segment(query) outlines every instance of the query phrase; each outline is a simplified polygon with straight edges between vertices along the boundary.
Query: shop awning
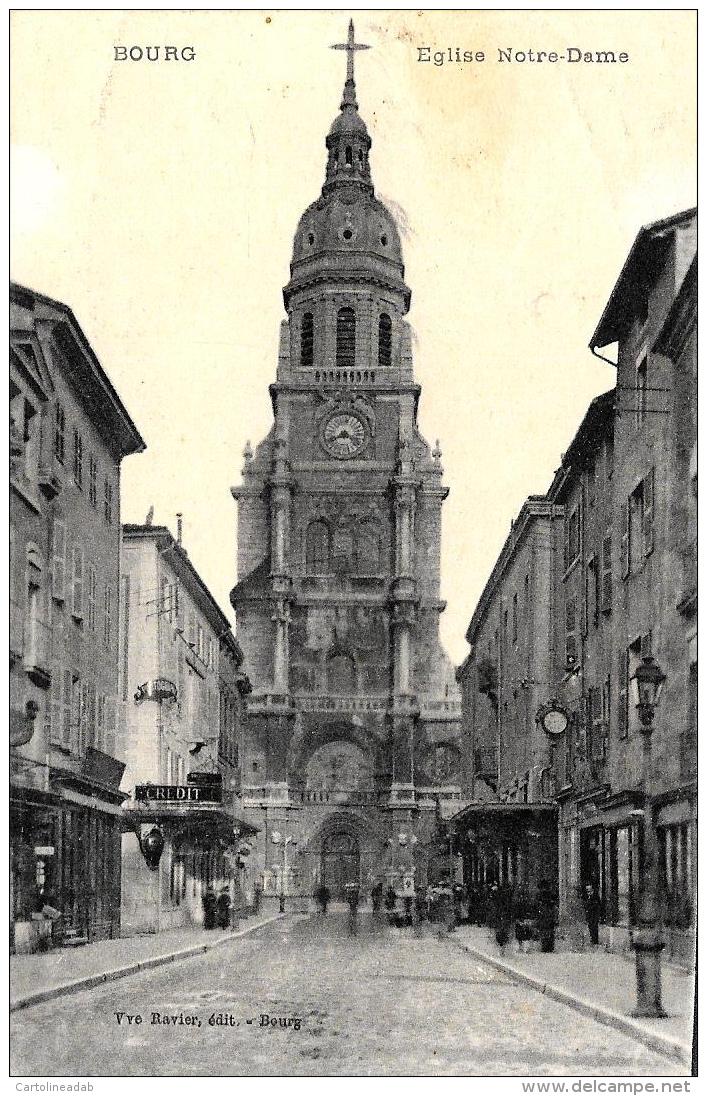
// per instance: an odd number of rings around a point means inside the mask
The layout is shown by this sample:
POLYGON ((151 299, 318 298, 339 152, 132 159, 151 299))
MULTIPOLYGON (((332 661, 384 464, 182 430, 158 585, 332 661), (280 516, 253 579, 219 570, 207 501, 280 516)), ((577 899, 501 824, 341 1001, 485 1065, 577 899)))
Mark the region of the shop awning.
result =
POLYGON ((229 844, 234 843, 244 836, 260 832, 258 827, 218 807, 196 806, 185 803, 161 803, 152 801, 132 804, 123 808, 124 825, 129 829, 142 823, 151 823, 168 826, 172 837, 184 839, 195 838, 219 838, 229 844))
POLYGON ((485 818, 516 818, 520 820, 524 815, 528 817, 539 815, 551 817, 557 814, 557 804, 550 802, 536 802, 532 803, 495 801, 497 802, 473 802, 468 804, 455 814, 448 820, 450 825, 456 828, 460 823, 471 822, 485 818))

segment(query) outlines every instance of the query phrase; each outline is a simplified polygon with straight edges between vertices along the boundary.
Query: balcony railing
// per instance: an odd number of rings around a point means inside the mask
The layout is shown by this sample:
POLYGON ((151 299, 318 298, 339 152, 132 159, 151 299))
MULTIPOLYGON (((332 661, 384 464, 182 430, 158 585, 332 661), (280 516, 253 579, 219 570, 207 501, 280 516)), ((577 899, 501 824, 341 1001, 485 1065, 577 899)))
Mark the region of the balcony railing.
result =
POLYGON ((293 793, 293 798, 297 799, 304 804, 374 804, 378 802, 378 793, 373 789, 324 789, 315 788, 311 789, 305 789, 298 793, 293 793))

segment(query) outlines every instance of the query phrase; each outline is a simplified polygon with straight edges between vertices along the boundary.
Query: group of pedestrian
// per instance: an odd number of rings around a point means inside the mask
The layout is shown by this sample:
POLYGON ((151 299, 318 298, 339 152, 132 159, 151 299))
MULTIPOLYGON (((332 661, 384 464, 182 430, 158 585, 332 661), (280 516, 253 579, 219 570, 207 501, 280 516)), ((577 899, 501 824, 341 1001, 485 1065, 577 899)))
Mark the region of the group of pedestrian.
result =
POLYGON ((202 898, 204 917, 204 929, 222 928, 226 929, 230 927, 231 917, 231 899, 228 886, 224 886, 218 895, 210 884, 202 898))

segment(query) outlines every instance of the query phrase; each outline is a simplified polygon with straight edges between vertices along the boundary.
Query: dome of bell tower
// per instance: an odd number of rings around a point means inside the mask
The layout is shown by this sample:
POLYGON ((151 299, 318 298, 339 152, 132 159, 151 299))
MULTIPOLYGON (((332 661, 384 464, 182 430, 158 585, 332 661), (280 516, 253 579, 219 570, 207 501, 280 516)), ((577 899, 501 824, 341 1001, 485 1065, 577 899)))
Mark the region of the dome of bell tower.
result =
POLYGON ((325 178, 320 197, 307 208, 299 221, 294 237, 290 281, 283 291, 286 308, 295 290, 310 285, 328 272, 331 277, 351 275, 358 280, 380 281, 402 294, 403 312, 409 307, 410 292, 404 283, 404 269, 400 237, 393 215, 375 195, 370 169, 369 156, 372 143, 366 124, 359 113, 353 70, 354 50, 369 48, 353 42, 353 24, 349 25, 349 41, 345 45, 332 47, 348 50, 347 75, 338 115, 333 122, 326 138, 327 158, 325 178))

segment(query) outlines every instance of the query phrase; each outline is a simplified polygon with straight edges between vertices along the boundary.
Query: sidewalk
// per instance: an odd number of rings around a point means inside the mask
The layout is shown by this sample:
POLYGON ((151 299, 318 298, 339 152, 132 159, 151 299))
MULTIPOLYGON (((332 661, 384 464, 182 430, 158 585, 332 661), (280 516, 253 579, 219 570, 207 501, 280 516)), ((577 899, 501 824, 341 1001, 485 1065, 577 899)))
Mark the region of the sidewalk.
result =
POLYGON ((507 954, 498 947, 490 928, 462 925, 448 939, 516 980, 532 986, 540 992, 635 1038, 657 1051, 690 1063, 693 1019, 693 974, 664 963, 662 969, 663 1006, 669 1015, 665 1019, 633 1018, 630 1013, 635 1006, 635 964, 633 957, 607 952, 600 948, 594 950, 520 953, 514 939, 507 954))
POLYGON ((263 913, 243 920, 238 931, 206 930, 195 926, 156 934, 134 936, 100 941, 75 948, 60 948, 44 954, 14 955, 10 957, 10 1012, 108 981, 115 980, 145 969, 207 951, 222 944, 249 934, 261 927, 286 915, 282 914, 263 913))

